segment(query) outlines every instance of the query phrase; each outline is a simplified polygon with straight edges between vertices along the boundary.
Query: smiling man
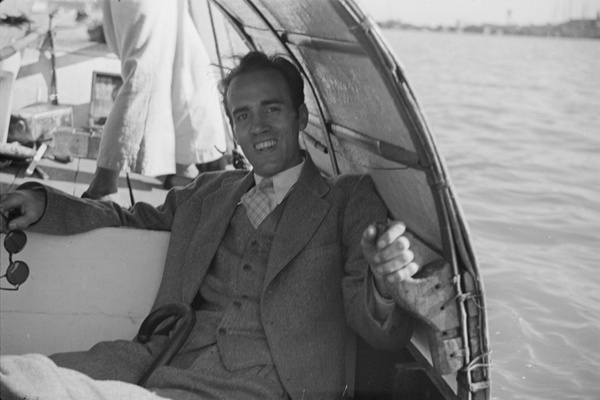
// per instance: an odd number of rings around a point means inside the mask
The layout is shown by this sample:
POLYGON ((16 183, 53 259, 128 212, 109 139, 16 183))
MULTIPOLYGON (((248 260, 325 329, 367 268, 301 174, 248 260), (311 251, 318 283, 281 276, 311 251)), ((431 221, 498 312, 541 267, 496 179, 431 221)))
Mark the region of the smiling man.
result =
MULTIPOLYGON (((390 223, 386 232, 376 232, 375 223, 385 221, 388 213, 368 176, 342 176, 325 179, 299 144, 299 132, 307 126, 308 113, 304 100, 302 76, 293 64, 283 57, 271 57, 259 52, 251 52, 220 82, 224 104, 237 141, 253 167, 253 171, 226 171, 200 175, 191 185, 170 190, 164 204, 156 208, 140 202, 127 212, 115 204, 78 199, 39 184, 26 184, 0 198, 0 212, 15 214, 8 227, 60 233, 76 233, 104 226, 128 226, 172 232, 163 278, 153 309, 175 302, 193 305, 198 321, 188 340, 170 365, 157 368, 136 398, 204 399, 241 398, 341 399, 347 385, 345 361, 348 327, 377 348, 398 349, 405 345, 412 332, 412 319, 388 298, 395 285, 418 271, 403 223, 390 223)), ((155 334, 147 345, 134 341, 103 342, 84 352, 56 354, 49 358, 4 357, 0 365, 2 376, 2 399, 35 396, 45 393, 41 375, 69 389, 69 384, 94 398, 127 398, 123 388, 130 390, 148 368, 167 337, 155 334), (112 387, 106 380, 121 382, 112 387)))
POLYGON ((286 68, 295 68, 279 60, 279 71, 269 66, 265 59, 257 53, 250 53, 244 62, 250 65, 256 64, 249 71, 238 74, 234 72, 222 81, 221 85, 224 92, 225 104, 235 137, 253 168, 255 173, 264 177, 269 177, 301 163, 303 159, 301 154, 298 137, 300 131, 306 127, 308 120, 308 112, 305 104, 303 90, 297 88, 298 84, 286 68), (289 76, 290 84, 286 81, 285 72, 289 76), (296 90, 291 90, 295 83, 296 90))

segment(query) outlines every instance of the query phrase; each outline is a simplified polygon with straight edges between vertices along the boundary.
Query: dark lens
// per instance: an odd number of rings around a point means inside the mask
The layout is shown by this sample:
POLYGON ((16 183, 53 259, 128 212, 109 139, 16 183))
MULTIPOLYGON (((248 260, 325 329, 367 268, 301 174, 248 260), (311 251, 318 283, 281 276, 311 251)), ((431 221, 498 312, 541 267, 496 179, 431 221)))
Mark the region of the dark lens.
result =
POLYGON ((6 249, 9 253, 15 254, 21 251, 25 246, 27 242, 27 236, 23 231, 19 230, 9 231, 4 240, 4 245, 6 249))
POLYGON ((25 262, 21 261, 16 261, 11 263, 7 269, 6 276, 7 281, 14 286, 20 285, 26 281, 29 275, 29 268, 25 262))

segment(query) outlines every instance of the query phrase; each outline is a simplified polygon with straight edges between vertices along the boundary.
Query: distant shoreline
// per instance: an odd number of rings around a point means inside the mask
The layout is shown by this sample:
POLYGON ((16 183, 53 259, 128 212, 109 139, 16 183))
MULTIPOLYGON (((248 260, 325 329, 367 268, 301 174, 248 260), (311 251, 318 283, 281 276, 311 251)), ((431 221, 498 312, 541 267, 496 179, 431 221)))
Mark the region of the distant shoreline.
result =
POLYGON ((521 26, 517 25, 502 25, 490 24, 474 25, 440 26, 434 27, 409 24, 396 20, 378 21, 377 23, 381 28, 390 29, 428 31, 441 32, 464 33, 471 33, 491 35, 510 35, 531 36, 554 37, 581 38, 600 39, 600 14, 596 19, 586 20, 572 20, 558 24, 536 25, 521 26))

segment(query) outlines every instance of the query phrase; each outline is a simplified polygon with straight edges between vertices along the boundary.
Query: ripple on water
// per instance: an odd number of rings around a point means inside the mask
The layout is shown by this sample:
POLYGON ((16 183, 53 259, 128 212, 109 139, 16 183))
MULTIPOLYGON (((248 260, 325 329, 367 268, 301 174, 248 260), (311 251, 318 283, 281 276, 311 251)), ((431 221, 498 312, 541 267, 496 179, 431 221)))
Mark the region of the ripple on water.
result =
POLYGON ((543 38, 504 37, 397 31, 386 31, 393 46, 399 54, 436 137, 440 152, 446 160, 456 194, 464 210, 486 290, 492 358, 493 399, 560 400, 600 399, 600 256, 600 156, 600 73, 600 41, 543 38))

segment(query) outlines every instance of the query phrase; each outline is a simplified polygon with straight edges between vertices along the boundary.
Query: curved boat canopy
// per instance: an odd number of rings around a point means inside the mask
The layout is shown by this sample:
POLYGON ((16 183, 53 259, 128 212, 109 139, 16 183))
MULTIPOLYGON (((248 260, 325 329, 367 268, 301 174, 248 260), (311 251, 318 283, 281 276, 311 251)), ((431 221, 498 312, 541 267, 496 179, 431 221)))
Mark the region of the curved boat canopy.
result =
POLYGON ((301 136, 301 143, 324 174, 368 173, 373 179, 393 218, 404 221, 415 237, 426 266, 416 279, 396 294, 395 299, 420 318, 423 324, 421 333, 415 335, 413 352, 425 356, 439 375, 454 375, 458 381, 449 383, 460 398, 489 399, 489 353, 483 288, 465 222, 449 181, 448 174, 420 108, 400 65, 375 24, 353 0, 199 0, 192 3, 192 12, 213 62, 221 67, 221 73, 235 63, 235 59, 251 49, 288 55, 300 68, 307 84, 306 97, 310 116, 309 125, 301 136), (425 345, 418 340, 426 336, 425 345))

